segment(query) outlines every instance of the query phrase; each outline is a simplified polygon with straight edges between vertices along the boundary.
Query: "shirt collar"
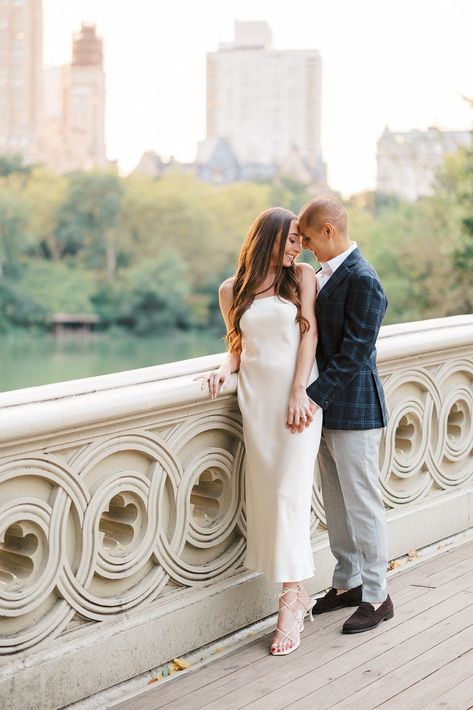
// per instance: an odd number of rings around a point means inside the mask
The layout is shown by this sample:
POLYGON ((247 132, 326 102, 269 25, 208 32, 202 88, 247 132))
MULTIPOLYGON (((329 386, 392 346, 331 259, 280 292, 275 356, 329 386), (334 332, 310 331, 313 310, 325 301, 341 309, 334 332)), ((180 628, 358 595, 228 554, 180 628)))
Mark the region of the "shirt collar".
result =
POLYGON ((321 265, 324 272, 329 270, 333 274, 338 267, 343 263, 350 253, 352 253, 357 247, 357 243, 353 242, 349 248, 340 254, 330 260, 326 262, 321 262, 321 265))

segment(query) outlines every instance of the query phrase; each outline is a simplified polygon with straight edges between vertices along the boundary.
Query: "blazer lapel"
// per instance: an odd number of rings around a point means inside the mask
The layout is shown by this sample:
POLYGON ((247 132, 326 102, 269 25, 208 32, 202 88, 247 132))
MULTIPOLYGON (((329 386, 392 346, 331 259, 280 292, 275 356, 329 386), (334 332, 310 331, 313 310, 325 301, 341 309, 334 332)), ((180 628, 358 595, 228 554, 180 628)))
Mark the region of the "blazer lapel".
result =
POLYGON ((317 302, 326 298, 339 286, 349 273, 351 266, 361 259, 362 255, 358 247, 354 251, 350 253, 343 263, 338 267, 334 273, 323 286, 317 296, 317 302))

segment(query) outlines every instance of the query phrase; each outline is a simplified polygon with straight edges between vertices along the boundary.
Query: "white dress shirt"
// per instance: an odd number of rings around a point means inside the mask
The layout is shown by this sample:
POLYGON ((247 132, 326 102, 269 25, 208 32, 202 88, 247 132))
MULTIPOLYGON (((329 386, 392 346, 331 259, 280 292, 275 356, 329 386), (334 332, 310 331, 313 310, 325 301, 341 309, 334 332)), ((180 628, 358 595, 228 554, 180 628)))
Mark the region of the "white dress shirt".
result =
POLYGON ((318 293, 321 290, 336 270, 357 247, 357 243, 353 242, 349 248, 337 256, 326 262, 320 262, 322 269, 316 274, 318 286, 318 293))

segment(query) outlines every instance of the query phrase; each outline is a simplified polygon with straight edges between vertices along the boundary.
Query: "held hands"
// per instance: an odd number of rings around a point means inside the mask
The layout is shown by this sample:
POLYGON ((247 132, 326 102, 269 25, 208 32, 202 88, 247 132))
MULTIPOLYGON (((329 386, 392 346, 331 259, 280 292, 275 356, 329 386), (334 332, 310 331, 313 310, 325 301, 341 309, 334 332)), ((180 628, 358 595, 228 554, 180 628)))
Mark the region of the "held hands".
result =
POLYGON ((213 371, 196 377, 195 380, 202 380, 201 390, 203 390, 206 384, 208 385, 210 397, 214 400, 224 388, 229 380, 231 373, 231 368, 225 364, 213 371))
POLYGON ((308 396, 304 387, 296 387, 292 389, 288 405, 286 426, 290 429, 292 433, 300 433, 312 423, 317 406, 308 396))

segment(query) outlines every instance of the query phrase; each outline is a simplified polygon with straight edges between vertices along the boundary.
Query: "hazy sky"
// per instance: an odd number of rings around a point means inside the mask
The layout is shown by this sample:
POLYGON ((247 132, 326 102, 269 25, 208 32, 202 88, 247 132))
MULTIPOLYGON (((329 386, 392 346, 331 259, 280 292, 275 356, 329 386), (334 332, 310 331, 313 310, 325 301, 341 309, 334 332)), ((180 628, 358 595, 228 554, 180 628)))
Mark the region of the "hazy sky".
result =
POLYGON ((44 63, 53 64, 70 61, 72 32, 78 29, 82 20, 95 22, 105 42, 105 67, 107 75, 107 146, 109 158, 118 158, 124 172, 132 169, 145 149, 153 149, 165 156, 172 154, 183 160, 193 160, 197 141, 205 137, 205 52, 215 50, 219 42, 232 40, 234 20, 265 19, 272 27, 274 48, 318 48, 322 57, 322 152, 328 166, 330 185, 346 194, 375 186, 375 145, 386 124, 395 131, 436 125, 442 128, 471 128, 473 114, 460 95, 473 95, 473 0, 292 0, 288 2, 266 0, 44 0, 44 63))

